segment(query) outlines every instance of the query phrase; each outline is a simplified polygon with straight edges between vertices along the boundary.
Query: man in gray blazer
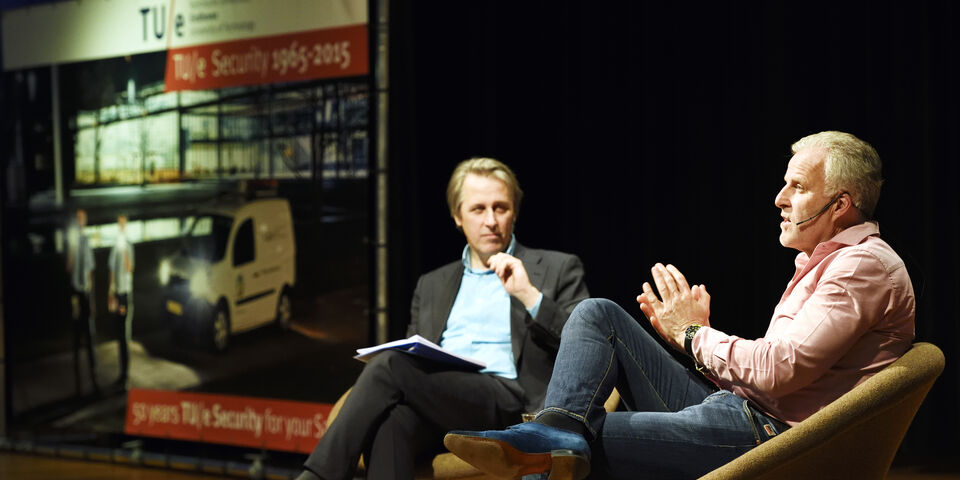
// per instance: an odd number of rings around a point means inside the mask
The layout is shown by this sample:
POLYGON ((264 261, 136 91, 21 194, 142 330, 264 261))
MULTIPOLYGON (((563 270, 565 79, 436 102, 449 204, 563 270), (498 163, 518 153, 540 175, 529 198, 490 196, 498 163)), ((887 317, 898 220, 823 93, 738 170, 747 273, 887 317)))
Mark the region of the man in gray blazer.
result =
POLYGON ((512 171, 505 164, 491 158, 474 158, 458 164, 448 184, 447 199, 452 218, 468 240, 460 259, 421 276, 413 296, 408 335, 418 334, 452 352, 486 362, 487 367, 479 372, 455 369, 446 365, 396 351, 384 351, 367 364, 336 419, 315 448, 298 479, 353 479, 360 454, 364 455, 368 479, 413 479, 414 462, 443 450, 442 439, 447 430, 503 428, 519 421, 523 412, 535 412, 542 406, 563 326, 576 304, 588 297, 582 264, 576 256, 560 252, 527 248, 518 243, 512 233, 523 194, 512 171))

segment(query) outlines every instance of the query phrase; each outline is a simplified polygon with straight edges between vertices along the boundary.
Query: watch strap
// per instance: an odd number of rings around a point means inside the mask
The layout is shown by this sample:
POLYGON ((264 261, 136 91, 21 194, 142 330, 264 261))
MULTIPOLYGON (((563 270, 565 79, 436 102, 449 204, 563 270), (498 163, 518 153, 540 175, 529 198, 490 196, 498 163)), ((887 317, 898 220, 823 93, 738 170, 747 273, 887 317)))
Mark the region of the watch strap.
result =
POLYGON ((692 349, 692 342, 697 332, 703 325, 694 324, 687 327, 685 331, 684 342, 684 350, 691 358, 695 358, 692 349))

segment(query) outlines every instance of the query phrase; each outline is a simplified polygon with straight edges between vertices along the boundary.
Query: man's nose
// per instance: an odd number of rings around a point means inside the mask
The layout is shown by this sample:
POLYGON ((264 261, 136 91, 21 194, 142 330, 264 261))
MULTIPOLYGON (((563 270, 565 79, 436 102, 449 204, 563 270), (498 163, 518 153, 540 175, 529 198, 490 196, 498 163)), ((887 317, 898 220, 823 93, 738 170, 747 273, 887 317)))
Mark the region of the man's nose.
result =
POLYGON ((784 194, 787 187, 785 185, 776 195, 774 200, 775 204, 778 208, 782 208, 788 206, 788 203, 784 194))
POLYGON ((495 213, 493 209, 486 210, 484 217, 484 223, 490 226, 494 226, 497 224, 496 217, 495 213))

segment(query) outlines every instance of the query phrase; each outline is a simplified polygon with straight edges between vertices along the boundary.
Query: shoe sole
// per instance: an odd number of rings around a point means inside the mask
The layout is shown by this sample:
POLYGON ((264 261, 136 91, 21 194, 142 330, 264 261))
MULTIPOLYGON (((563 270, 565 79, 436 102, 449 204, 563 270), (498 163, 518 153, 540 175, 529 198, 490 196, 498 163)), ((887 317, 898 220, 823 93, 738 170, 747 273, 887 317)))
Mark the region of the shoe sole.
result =
POLYGON ((584 455, 568 450, 554 450, 548 453, 525 453, 502 441, 494 439, 453 434, 447 434, 444 439, 444 446, 463 460, 486 473, 504 479, 518 480, 525 475, 550 472, 549 480, 581 480, 589 474, 590 470, 589 460, 584 455))

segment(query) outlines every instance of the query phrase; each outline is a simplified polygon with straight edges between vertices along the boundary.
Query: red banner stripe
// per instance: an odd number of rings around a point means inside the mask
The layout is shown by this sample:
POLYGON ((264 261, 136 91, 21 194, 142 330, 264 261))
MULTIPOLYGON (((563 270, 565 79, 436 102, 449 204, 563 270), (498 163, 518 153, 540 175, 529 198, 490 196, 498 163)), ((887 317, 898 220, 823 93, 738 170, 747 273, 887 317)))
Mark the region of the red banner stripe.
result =
POLYGON ((326 430, 326 423, 332 408, 331 404, 301 402, 234 396, 159 390, 131 389, 128 395, 124 432, 133 435, 175 439, 295 452, 310 453, 326 430))
POLYGON ((325 78, 334 78, 364 75, 369 72, 367 25, 341 27, 172 49, 167 51, 164 91, 193 90, 205 90, 235 86, 265 84, 325 78))

